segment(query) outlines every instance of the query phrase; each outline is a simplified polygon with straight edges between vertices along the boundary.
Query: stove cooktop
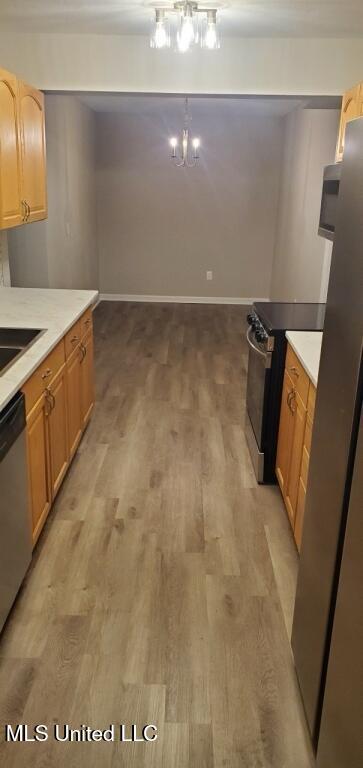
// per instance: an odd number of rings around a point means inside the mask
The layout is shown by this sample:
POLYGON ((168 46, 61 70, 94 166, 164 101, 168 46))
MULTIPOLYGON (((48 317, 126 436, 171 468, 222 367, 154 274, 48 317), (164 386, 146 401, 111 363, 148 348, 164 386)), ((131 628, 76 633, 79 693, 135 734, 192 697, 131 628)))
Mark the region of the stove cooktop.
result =
POLYGON ((253 305, 253 308, 268 332, 272 333, 276 332, 295 331, 299 330, 304 331, 323 331, 326 304, 319 303, 301 303, 267 302, 258 302, 253 305))

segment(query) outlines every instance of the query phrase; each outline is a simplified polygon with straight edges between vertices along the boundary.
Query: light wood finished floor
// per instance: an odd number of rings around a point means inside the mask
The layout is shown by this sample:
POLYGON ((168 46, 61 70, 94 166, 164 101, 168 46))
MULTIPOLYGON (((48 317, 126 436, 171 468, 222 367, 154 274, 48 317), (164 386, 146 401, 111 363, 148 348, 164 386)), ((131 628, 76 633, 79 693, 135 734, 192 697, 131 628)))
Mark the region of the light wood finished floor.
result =
POLYGON ((0 641, 0 764, 7 768, 282 768, 312 768, 311 754, 288 640, 298 559, 277 488, 257 487, 249 459, 243 430, 247 351, 243 335, 245 309, 228 306, 101 303, 95 312, 97 395, 95 414, 37 547, 33 564, 0 641), (154 744, 76 743, 4 744, 3 723, 70 723, 73 728, 83 723, 102 729, 113 723, 156 723, 160 739, 154 744))

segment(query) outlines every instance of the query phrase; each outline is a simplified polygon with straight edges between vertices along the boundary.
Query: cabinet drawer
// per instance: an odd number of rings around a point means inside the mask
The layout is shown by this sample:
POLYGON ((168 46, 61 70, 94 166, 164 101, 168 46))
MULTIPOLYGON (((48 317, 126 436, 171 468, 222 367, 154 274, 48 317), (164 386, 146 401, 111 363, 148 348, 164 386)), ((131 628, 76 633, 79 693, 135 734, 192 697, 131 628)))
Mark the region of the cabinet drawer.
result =
POLYGON ((296 390, 305 406, 307 405, 310 380, 307 374, 291 346, 288 343, 285 367, 293 382, 296 390))
POLYGON ((68 332, 65 337, 65 354, 67 360, 76 348, 79 343, 81 339, 81 320, 78 320, 72 327, 68 332))
POLYGON ((25 383, 22 388, 26 402, 26 414, 28 415, 30 411, 42 394, 45 389, 56 375, 65 361, 64 339, 63 338, 25 383))
POLYGON ((80 319, 81 333, 81 337, 82 337, 93 327, 92 309, 90 308, 85 312, 80 319))

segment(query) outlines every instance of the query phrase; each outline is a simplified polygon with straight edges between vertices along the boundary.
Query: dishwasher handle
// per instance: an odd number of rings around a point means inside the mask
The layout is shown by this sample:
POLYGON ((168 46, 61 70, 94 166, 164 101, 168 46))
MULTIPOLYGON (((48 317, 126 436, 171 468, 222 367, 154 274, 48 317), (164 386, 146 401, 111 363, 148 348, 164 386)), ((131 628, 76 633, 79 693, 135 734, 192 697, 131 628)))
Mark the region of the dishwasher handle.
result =
POLYGON ((3 460, 17 438, 25 427, 26 420, 25 417, 25 398, 22 392, 18 392, 0 413, 0 462, 3 460))

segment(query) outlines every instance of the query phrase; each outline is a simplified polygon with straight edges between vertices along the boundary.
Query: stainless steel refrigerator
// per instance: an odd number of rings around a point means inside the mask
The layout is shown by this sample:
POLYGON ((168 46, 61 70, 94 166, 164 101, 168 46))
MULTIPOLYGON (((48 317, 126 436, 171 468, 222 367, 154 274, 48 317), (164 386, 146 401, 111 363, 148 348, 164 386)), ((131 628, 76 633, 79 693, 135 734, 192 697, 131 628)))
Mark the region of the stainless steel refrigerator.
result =
POLYGON ((308 721, 317 755, 318 768, 357 768, 363 766, 363 741, 361 737, 363 714, 362 692, 363 686, 363 509, 362 402, 363 380, 362 351, 363 327, 363 118, 348 124, 345 153, 342 166, 318 385, 304 524, 292 636, 292 646, 298 678, 308 721))

